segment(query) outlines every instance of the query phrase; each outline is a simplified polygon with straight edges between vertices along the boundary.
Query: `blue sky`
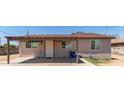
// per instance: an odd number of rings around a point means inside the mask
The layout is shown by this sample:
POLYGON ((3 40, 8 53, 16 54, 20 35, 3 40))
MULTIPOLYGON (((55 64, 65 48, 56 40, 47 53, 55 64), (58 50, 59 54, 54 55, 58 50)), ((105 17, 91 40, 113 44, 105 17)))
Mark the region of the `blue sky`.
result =
POLYGON ((29 34, 70 34, 70 33, 79 31, 86 32, 90 32, 104 34, 110 35, 114 34, 120 36, 120 37, 124 37, 124 26, 0 26, 0 35, 2 43, 2 44, 5 43, 6 43, 6 41, 4 37, 10 35, 25 35, 28 30, 29 32, 29 34))

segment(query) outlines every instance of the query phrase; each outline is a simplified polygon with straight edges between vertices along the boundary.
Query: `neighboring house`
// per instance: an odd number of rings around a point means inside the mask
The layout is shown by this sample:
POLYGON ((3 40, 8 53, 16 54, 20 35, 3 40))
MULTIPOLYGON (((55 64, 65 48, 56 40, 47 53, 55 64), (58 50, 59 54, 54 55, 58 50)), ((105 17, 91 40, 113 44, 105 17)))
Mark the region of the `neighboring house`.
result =
POLYGON ((117 39, 112 39, 111 46, 112 51, 111 49, 112 53, 119 54, 124 54, 124 38, 115 38, 117 39))
POLYGON ((38 57, 45 58, 43 57, 50 58, 56 58, 60 57, 64 58, 65 57, 69 57, 70 50, 71 51, 77 51, 77 52, 82 54, 83 57, 87 57, 91 56, 101 58, 106 58, 110 59, 111 57, 111 39, 115 38, 111 36, 104 35, 93 33, 74 33, 76 34, 60 35, 36 35, 18 36, 7 36, 8 43, 9 45, 9 41, 14 40, 20 41, 19 42, 19 52, 20 56, 31 55, 35 56, 33 57, 38 57))

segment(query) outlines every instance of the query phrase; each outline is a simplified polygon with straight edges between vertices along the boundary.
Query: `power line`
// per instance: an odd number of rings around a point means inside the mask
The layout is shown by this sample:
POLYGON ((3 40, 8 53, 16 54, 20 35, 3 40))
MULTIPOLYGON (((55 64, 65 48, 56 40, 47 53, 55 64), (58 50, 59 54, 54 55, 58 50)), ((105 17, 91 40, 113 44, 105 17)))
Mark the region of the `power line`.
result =
POLYGON ((27 31, 27 37, 29 35, 29 31, 27 31))

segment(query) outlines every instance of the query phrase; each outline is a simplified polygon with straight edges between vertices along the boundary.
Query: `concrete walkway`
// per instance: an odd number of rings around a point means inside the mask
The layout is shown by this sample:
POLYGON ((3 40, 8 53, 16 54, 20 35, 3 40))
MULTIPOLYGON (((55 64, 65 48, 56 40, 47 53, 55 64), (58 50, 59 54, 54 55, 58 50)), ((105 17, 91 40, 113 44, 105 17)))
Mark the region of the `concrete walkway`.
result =
POLYGON ((81 58, 79 59, 87 65, 90 66, 95 66, 95 65, 89 62, 83 58, 81 58))
MULTIPOLYGON (((24 61, 34 58, 30 56, 31 57, 22 57, 14 58, 10 60, 10 64, 17 64, 24 61)), ((4 61, 0 61, 0 65, 3 64, 7 64, 8 66, 7 61, 3 60, 4 61)))

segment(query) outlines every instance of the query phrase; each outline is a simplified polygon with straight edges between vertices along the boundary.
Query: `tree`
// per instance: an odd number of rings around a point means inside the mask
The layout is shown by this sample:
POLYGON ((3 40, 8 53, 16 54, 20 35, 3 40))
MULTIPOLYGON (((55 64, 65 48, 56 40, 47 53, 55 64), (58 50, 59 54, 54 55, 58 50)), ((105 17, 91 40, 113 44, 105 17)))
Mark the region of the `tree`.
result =
POLYGON ((74 34, 81 34, 85 32, 77 31, 79 32, 71 33, 74 34))
MULTIPOLYGON (((11 49, 12 48, 16 48, 17 46, 13 44, 10 44, 11 49)), ((6 44, 5 43, 2 47, 6 48, 8 45, 6 44)))
POLYGON ((3 48, 2 44, 1 46, 0 44, 0 48, 3 48))

